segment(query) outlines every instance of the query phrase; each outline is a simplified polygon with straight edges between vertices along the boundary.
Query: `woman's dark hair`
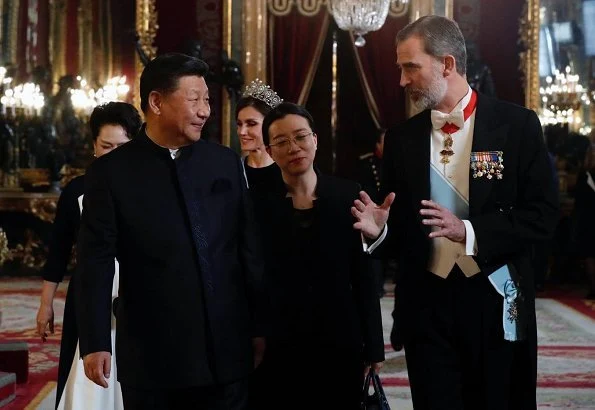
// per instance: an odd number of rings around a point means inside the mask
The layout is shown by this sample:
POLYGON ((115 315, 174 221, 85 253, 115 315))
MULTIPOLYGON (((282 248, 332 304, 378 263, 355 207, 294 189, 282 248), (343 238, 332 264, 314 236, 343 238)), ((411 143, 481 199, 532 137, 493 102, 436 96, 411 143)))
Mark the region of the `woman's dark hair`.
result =
POLYGON ((269 128, 274 122, 283 118, 289 115, 297 115, 306 119, 312 131, 315 131, 314 120, 311 114, 302 106, 287 102, 283 102, 269 112, 265 117, 263 121, 262 127, 263 141, 265 146, 268 146, 270 141, 269 136, 269 128))
POLYGON ((239 99, 239 100, 236 106, 235 113, 235 118, 237 118, 240 111, 247 107, 252 107, 264 116, 266 116, 273 108, 263 101, 256 98, 250 96, 246 96, 239 99))
POLYGON ((128 138, 131 139, 136 135, 140 128, 142 123, 141 118, 136 108, 130 104, 122 102, 110 102, 105 104, 95 107, 90 117, 89 123, 93 140, 95 141, 99 135, 101 128, 105 125, 118 125, 122 127, 126 133, 128 138))
POLYGON ((140 84, 141 110, 145 113, 147 112, 149 94, 153 91, 157 91, 161 93, 168 94, 173 92, 177 89, 179 78, 186 76, 192 76, 205 77, 209 71, 209 66, 203 61, 197 58, 185 54, 177 53, 166 53, 155 58, 146 65, 141 75, 140 84))

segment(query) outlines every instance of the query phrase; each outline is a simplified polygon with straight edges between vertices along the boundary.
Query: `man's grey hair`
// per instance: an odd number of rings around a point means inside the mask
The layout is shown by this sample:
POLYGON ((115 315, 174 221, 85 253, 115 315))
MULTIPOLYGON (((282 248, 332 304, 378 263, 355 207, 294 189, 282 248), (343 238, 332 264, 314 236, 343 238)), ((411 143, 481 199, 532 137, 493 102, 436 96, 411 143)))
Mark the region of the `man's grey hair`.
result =
POLYGON ((457 71, 460 75, 465 76, 467 59, 465 40, 461 31, 457 23, 450 19, 441 16, 431 15, 422 17, 406 26, 398 32, 396 39, 397 44, 415 36, 420 38, 424 44, 424 51, 428 54, 436 58, 441 58, 447 55, 451 55, 455 58, 457 71))

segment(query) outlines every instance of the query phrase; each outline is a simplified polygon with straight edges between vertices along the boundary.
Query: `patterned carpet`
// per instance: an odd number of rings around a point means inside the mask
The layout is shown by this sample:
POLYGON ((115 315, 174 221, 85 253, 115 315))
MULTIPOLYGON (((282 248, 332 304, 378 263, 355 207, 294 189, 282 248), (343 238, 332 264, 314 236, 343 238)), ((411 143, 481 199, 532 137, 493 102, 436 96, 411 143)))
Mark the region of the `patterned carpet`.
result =
MULTIPOLYGON (((537 299, 537 310, 539 348, 538 377, 538 401, 540 409, 571 409, 578 410, 595 409, 595 302, 573 298, 557 297, 537 299)), ((29 382, 18 387, 17 400, 1 410, 32 409, 53 410, 54 382, 56 376, 62 315, 66 284, 60 284, 55 304, 56 334, 44 345, 35 334, 35 317, 39 300, 40 279, 0 279, 0 309, 2 320, 0 324, 0 341, 16 340, 29 342, 29 382)), ((387 352, 387 360, 382 374, 383 382, 393 410, 407 410, 412 409, 404 356, 402 352, 394 352, 390 347, 388 337, 392 324, 390 314, 392 307, 392 298, 390 294, 381 300, 387 352)))
MULTIPOLYGON (((577 299, 559 299, 541 298, 536 301, 539 346, 538 355, 538 409, 569 409, 578 410, 595 409, 595 302, 577 299)), ((390 348, 388 336, 392 325, 391 311, 393 301, 389 296, 381 299, 385 338, 387 345, 387 358, 382 375, 386 392, 393 410, 408 410, 412 408, 404 354, 395 352, 390 348)))

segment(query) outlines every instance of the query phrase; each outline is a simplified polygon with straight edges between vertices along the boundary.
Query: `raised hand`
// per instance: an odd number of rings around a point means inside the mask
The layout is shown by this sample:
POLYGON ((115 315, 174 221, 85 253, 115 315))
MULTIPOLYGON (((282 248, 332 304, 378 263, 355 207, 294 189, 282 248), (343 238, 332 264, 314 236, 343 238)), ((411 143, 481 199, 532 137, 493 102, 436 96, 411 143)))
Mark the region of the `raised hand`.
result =
POLYGON ((368 194, 364 191, 360 191, 360 199, 355 200, 354 205, 351 209, 352 214, 358 221, 353 225, 354 229, 361 231, 366 238, 374 240, 378 238, 388 219, 390 208, 395 198, 395 194, 393 193, 388 194, 383 203, 379 206, 371 200, 368 194))

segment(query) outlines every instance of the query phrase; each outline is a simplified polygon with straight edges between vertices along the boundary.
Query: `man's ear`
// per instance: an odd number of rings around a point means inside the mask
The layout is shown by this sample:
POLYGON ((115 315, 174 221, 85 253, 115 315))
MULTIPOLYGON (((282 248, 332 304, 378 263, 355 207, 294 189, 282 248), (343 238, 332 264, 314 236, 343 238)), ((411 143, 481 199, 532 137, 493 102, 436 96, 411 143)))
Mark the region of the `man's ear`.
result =
POLYGON ((156 115, 160 115, 161 113, 162 98, 162 94, 157 91, 151 91, 148 98, 148 104, 149 110, 150 110, 156 115))
POLYGON ((444 57, 444 64, 445 66, 443 75, 446 77, 455 72, 456 72, 456 61, 453 55, 448 55, 444 57))

